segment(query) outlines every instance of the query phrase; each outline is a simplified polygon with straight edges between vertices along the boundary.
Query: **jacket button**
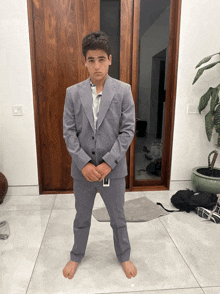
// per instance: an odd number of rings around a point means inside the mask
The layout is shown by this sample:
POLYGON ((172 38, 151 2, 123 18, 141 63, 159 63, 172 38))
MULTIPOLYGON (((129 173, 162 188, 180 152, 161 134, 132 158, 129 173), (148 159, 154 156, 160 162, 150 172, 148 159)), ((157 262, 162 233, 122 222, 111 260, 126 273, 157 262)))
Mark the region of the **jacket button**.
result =
POLYGON ((94 136, 92 138, 94 141, 94 136))
POLYGON ((93 154, 95 154, 94 150, 92 153, 93 154))

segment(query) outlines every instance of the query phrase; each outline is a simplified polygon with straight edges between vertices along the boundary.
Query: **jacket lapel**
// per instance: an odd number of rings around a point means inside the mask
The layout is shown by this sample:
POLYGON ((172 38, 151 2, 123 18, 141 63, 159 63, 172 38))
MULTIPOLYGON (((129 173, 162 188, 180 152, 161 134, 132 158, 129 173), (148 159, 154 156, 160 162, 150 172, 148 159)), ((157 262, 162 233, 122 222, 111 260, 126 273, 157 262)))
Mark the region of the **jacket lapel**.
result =
MULTIPOLYGON (((114 96, 116 89, 115 85, 114 84, 114 80, 108 75, 105 81, 104 87, 102 92, 102 96, 100 105, 98 118, 97 125, 97 131, 100 126, 110 106, 112 100, 114 96)), ((81 85, 82 85, 79 90, 80 99, 86 113, 86 115, 95 134, 94 122, 93 109, 92 111, 93 101, 92 93, 90 85, 90 78, 86 79, 81 85)))

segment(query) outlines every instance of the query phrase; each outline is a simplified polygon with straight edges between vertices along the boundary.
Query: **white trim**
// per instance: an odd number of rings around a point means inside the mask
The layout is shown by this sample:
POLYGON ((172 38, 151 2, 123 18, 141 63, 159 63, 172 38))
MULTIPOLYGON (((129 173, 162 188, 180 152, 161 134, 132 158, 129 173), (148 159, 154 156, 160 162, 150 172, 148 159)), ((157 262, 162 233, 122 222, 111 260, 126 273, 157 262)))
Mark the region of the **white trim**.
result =
POLYGON ((7 193, 5 197, 7 197, 7 195, 14 196, 35 196, 39 195, 39 186, 9 186, 8 189, 7 193))

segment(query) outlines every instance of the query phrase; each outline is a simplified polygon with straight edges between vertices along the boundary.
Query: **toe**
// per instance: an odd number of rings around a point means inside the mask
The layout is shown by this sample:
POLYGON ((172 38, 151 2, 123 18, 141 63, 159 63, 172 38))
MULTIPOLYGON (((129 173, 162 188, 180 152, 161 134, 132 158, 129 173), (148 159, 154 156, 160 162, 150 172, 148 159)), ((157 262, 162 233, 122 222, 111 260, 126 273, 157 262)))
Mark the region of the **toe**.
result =
POLYGON ((131 274, 134 278, 137 274, 137 271, 136 267, 132 267, 134 268, 131 270, 131 274))
POLYGON ((132 275, 130 274, 125 275, 127 276, 127 278, 131 279, 132 275))
POLYGON ((74 275, 72 274, 70 275, 68 275, 68 279, 72 279, 74 275))
POLYGON ((65 268, 63 271, 63 275, 66 279, 67 277, 68 276, 66 270, 65 272, 65 268))

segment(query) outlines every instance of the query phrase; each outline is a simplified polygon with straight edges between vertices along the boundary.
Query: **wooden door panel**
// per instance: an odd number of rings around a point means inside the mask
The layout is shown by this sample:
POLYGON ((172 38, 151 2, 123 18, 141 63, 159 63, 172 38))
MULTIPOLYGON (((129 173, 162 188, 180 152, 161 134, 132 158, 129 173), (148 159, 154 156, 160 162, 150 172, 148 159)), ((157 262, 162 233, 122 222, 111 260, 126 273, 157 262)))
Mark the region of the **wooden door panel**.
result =
POLYGON ((29 18, 31 16, 33 20, 33 26, 31 26, 33 29, 34 52, 32 49, 32 60, 35 59, 35 65, 32 64, 32 71, 35 70, 35 91, 34 95, 35 103, 35 116, 37 139, 37 145, 39 176, 40 193, 52 193, 58 191, 71 191, 73 186, 73 181, 70 174, 71 164, 71 158, 66 148, 65 142, 63 138, 63 112, 66 88, 88 78, 88 72, 84 65, 81 45, 84 36, 92 31, 99 30, 100 24, 100 4, 99 0, 64 0, 60 1, 56 0, 29 0, 28 6, 29 10, 29 18))

